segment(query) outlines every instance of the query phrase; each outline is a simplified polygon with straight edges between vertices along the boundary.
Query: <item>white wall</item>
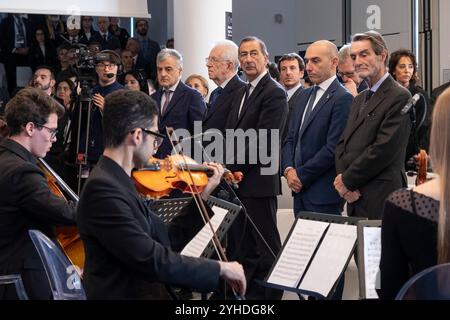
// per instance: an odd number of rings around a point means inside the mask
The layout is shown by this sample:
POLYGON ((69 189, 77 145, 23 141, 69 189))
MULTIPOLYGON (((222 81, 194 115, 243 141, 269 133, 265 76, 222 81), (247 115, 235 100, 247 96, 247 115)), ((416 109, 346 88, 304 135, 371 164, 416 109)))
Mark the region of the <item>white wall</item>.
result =
MULTIPOLYGON (((232 8, 232 4, 231 0, 222 0, 218 1, 204 0, 174 0, 174 32, 175 48, 183 54, 184 61, 183 80, 193 73, 200 74, 208 79, 207 69, 205 64, 205 59, 209 54, 214 42, 225 39, 225 12, 230 12, 232 8)), ((216 86, 210 81, 210 91, 216 86)))
POLYGON ((450 34, 449 36, 450 28, 450 0, 440 0, 439 5, 439 46, 440 76, 440 84, 445 82, 450 81, 450 34), (444 79, 444 71, 446 74, 446 79, 444 79))

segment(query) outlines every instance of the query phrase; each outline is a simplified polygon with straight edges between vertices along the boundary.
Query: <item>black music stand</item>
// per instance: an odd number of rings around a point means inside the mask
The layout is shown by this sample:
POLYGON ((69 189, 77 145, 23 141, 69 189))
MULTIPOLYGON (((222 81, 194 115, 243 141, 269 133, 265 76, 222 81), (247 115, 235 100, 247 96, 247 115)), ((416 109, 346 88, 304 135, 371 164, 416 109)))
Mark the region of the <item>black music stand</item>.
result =
MULTIPOLYGON (((290 287, 268 282, 269 279, 283 252, 286 247, 288 242, 292 235, 295 227, 299 220, 299 219, 316 221, 329 223, 332 224, 341 224, 357 226, 358 222, 362 220, 368 220, 365 218, 351 217, 337 216, 339 215, 324 214, 312 212, 299 212, 295 221, 279 253, 275 262, 265 280, 260 282, 264 286, 282 290, 294 292, 298 294, 304 294, 321 299, 331 299, 350 261, 356 246, 356 241, 351 250, 345 263, 342 271, 326 297, 317 292, 304 290, 297 287, 290 287)), ((303 278, 308 271, 315 256, 327 231, 325 231, 308 264, 302 277, 303 278)))
MULTIPOLYGON (((163 199, 147 202, 147 204, 153 212, 157 215, 167 224, 179 214, 181 213, 182 209, 192 201, 192 198, 176 198, 172 199, 163 199)), ((212 196, 207 199, 207 203, 211 208, 215 206, 224 209, 228 211, 223 221, 218 228, 216 233, 219 240, 221 242, 232 223, 241 210, 242 208, 234 204, 212 196)), ((200 257, 209 258, 215 253, 215 247, 212 240, 211 240, 203 252, 200 257)), ((202 293, 201 296, 202 300, 207 300, 207 295, 202 293)), ((172 297, 176 299, 175 293, 168 289, 172 297)))
MULTIPOLYGON (((152 211, 162 219, 167 224, 181 212, 183 208, 191 202, 193 198, 176 198, 174 199, 163 199, 152 202, 148 204, 152 211)), ((224 209, 228 211, 223 221, 217 231, 217 237, 221 242, 234 220, 241 210, 241 207, 232 203, 220 199, 212 196, 207 199, 207 203, 211 208, 215 206, 224 209)), ((210 241, 208 245, 201 255, 204 258, 210 258, 215 252, 213 241, 210 241)))

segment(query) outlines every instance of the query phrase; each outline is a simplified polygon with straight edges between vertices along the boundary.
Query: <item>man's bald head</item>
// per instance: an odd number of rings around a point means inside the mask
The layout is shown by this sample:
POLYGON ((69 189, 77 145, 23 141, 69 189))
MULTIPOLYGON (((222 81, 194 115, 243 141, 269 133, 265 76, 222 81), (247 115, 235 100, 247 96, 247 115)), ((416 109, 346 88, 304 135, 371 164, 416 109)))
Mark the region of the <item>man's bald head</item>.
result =
POLYGON ((309 77, 314 84, 319 84, 335 75, 338 62, 338 50, 335 44, 327 40, 320 40, 311 44, 308 48, 306 52, 305 57, 306 69, 309 77))

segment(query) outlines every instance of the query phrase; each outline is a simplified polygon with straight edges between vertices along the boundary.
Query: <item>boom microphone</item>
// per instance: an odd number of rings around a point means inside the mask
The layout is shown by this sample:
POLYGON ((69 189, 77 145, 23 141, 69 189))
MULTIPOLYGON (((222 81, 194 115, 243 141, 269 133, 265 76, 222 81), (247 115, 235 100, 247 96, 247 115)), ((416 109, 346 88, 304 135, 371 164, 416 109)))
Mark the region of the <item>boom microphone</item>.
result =
POLYGON ((111 79, 116 75, 113 73, 107 73, 106 76, 110 79, 111 79))
POLYGON ((413 106, 417 103, 420 98, 421 97, 419 93, 416 93, 414 96, 409 99, 406 105, 402 108, 401 113, 403 115, 407 114, 413 106))

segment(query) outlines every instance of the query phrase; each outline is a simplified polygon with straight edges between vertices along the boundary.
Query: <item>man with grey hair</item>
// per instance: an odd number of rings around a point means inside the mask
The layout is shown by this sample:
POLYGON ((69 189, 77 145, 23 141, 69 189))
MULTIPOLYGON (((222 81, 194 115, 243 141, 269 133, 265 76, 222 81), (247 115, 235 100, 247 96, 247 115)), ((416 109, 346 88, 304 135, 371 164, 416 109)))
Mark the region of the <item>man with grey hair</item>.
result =
POLYGON ((247 299, 281 299, 282 291, 262 287, 256 279, 264 279, 270 270, 277 254, 280 250, 281 246, 280 236, 278 232, 276 219, 277 205, 277 195, 281 194, 281 182, 278 163, 279 149, 279 134, 285 123, 288 111, 286 92, 276 81, 272 79, 266 67, 269 60, 269 55, 266 46, 262 40, 255 37, 246 37, 241 42, 239 48, 239 61, 248 83, 234 94, 232 105, 227 122, 226 128, 239 132, 256 132, 259 136, 254 139, 246 139, 243 148, 234 147, 233 159, 227 159, 227 168, 234 172, 241 171, 245 175, 236 192, 259 232, 259 234, 243 213, 239 215, 230 229, 228 241, 228 254, 242 263, 247 276, 249 287, 247 299), (273 160, 268 163, 261 155, 250 164, 251 154, 251 148, 259 147, 259 154, 266 153, 273 160), (267 173, 266 169, 276 162, 276 169, 267 173), (241 158, 248 160, 243 163, 238 159, 241 158))
POLYGON ((198 91, 187 86, 181 80, 183 68, 183 59, 180 53, 174 49, 162 49, 157 56, 157 78, 160 87, 152 96, 158 104, 160 113, 159 118, 159 131, 166 136, 155 157, 162 159, 171 154, 172 148, 169 138, 166 134, 166 128, 179 129, 187 129, 192 136, 194 132, 194 121, 202 121, 203 115, 206 110, 206 106, 202 96, 198 91))
POLYGON ((350 53, 351 44, 346 44, 340 49, 338 54, 339 58, 338 67, 338 75, 340 79, 343 84, 351 94, 355 97, 361 92, 368 88, 366 81, 360 77, 358 73, 355 70, 354 62, 351 58, 350 53))
POLYGON ((384 203, 389 194, 398 189, 407 185, 404 166, 406 148, 409 138, 411 125, 409 116, 403 113, 402 109, 411 97, 409 91, 397 83, 387 71, 388 48, 383 37, 377 31, 367 31, 353 37, 351 47, 351 55, 357 73, 368 81, 369 89, 360 94, 354 99, 346 127, 337 145, 335 155, 337 176, 334 182, 334 186, 338 192, 348 203, 347 212, 349 216, 364 217, 371 219, 381 219, 384 203))
POLYGON ((203 130, 205 131, 212 128, 217 129, 223 132, 225 128, 226 122, 231 106, 233 95, 236 91, 245 86, 245 84, 237 75, 237 70, 239 66, 238 53, 238 48, 236 44, 229 40, 225 40, 216 43, 210 52, 209 56, 206 59, 206 65, 208 69, 208 76, 218 87, 210 93, 209 106, 203 120, 203 130))

